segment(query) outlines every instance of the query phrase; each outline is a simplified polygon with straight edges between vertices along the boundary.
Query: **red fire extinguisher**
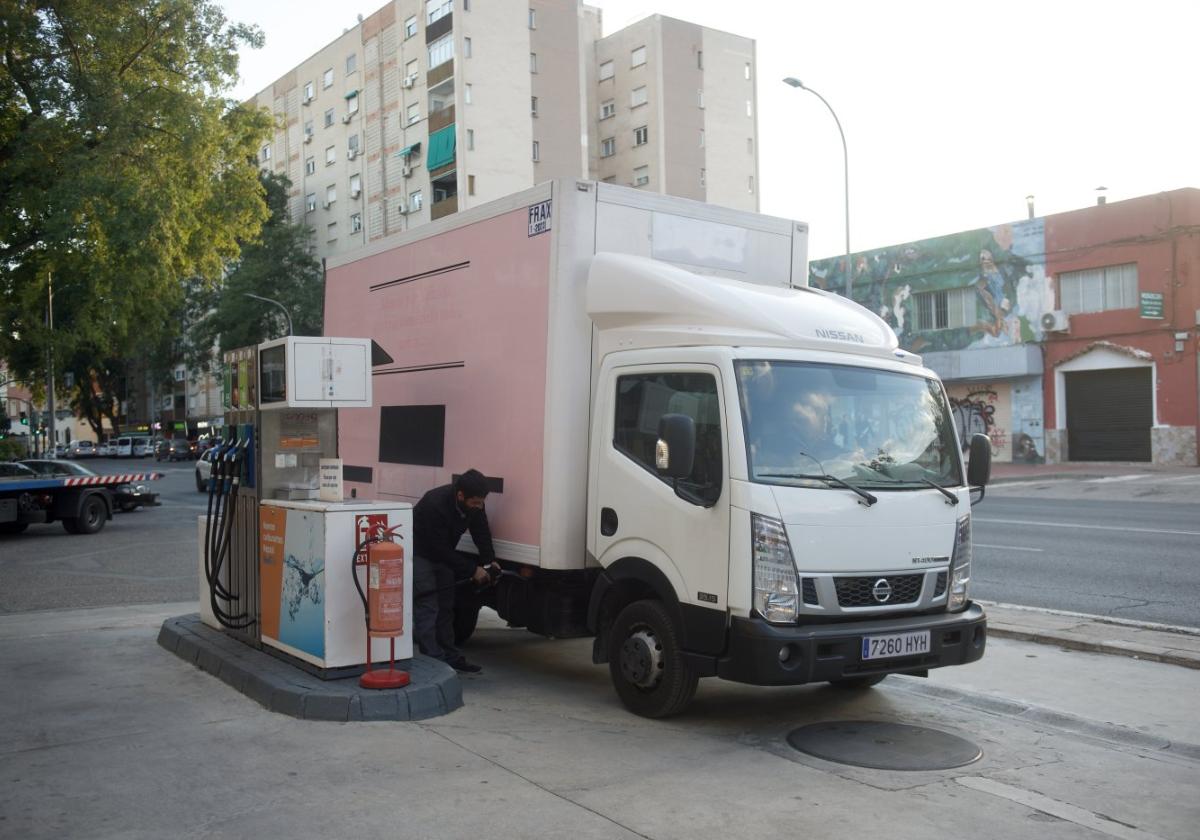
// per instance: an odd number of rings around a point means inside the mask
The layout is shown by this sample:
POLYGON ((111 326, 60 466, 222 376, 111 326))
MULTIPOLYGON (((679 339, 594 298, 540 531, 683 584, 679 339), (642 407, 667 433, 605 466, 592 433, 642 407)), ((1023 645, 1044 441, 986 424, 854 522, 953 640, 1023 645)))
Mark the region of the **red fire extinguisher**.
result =
POLYGON ((367 634, 366 669, 360 680, 361 687, 378 689, 404 687, 411 679, 407 672, 395 668, 395 637, 404 634, 404 548, 392 539, 397 527, 365 540, 357 548, 354 561, 355 584, 364 603, 367 634), (371 669, 371 646, 373 638, 389 638, 392 645, 388 669, 371 669), (365 565, 367 574, 367 589, 365 594, 359 582, 357 568, 365 565))

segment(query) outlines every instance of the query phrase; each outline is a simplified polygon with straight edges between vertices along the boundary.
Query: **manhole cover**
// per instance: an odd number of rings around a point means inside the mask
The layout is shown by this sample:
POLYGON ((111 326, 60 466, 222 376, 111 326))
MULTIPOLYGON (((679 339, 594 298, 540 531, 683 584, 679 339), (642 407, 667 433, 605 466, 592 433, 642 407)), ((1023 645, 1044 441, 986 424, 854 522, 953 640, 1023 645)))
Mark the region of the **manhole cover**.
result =
POLYGON ((982 758, 982 750, 976 745, 962 738, 932 729, 904 724, 869 721, 832 721, 807 725, 789 733, 786 740, 795 749, 818 758, 850 765, 875 769, 910 771, 944 770, 965 765, 982 758))

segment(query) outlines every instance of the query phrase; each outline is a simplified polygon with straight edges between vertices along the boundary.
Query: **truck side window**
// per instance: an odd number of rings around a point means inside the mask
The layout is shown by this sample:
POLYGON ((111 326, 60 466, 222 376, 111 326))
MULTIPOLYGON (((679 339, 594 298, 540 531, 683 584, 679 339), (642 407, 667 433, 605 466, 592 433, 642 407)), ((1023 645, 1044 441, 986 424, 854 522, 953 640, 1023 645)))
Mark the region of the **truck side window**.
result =
POLYGON ((665 414, 684 414, 694 418, 696 429, 696 450, 693 472, 680 483, 698 497, 714 501, 720 494, 722 479, 722 436, 716 379, 711 374, 693 373, 650 373, 621 376, 617 378, 616 411, 613 445, 622 453, 656 475, 655 456, 659 418, 665 414))

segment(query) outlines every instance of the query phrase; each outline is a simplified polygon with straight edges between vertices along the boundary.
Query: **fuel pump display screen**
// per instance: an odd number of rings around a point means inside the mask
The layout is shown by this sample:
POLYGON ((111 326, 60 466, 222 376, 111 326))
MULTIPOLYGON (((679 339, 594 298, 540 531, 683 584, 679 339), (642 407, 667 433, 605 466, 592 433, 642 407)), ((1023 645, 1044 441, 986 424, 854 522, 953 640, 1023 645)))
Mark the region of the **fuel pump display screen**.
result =
POLYGON ((259 354, 260 376, 260 404, 285 402, 287 398, 286 387, 286 344, 260 350, 259 354))

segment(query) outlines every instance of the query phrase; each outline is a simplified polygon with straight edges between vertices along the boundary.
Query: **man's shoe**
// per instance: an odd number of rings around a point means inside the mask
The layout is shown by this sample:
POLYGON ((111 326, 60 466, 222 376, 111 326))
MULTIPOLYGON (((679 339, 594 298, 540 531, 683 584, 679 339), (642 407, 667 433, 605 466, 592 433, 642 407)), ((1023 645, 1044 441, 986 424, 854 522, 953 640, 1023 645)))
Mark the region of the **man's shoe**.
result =
POLYGON ((455 670, 461 673, 476 674, 482 672, 482 667, 478 665, 471 663, 464 658, 461 658, 447 663, 455 670))

